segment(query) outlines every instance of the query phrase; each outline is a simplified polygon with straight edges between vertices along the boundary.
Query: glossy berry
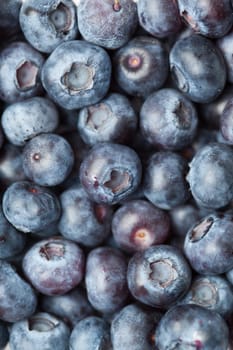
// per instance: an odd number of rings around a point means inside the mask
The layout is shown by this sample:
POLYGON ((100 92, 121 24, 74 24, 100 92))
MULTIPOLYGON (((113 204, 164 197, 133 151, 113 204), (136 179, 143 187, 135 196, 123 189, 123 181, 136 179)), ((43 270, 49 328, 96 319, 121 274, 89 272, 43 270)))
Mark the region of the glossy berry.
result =
POLYGON ((127 264, 124 256, 120 250, 106 246, 102 246, 91 250, 87 257, 86 267, 85 282, 88 298, 92 306, 98 311, 105 314, 111 314, 121 308, 125 303, 128 296, 128 291, 126 277, 127 264))
POLYGON ((81 287, 79 286, 62 295, 52 295, 54 296, 44 295, 42 296, 40 304, 41 308, 44 312, 48 312, 56 316, 60 319, 64 320, 69 326, 73 327, 81 320, 86 317, 94 314, 95 312, 88 300, 86 295, 86 291, 81 287))
POLYGON ((34 290, 16 271, 14 267, 10 264, 3 260, 0 260, 0 276, 1 290, 2 296, 0 300, 0 319, 4 321, 11 322, 16 322, 23 319, 31 316, 35 312, 37 305, 37 298, 34 290))
POLYGON ((197 113, 195 107, 185 96, 175 89, 162 89, 149 95, 143 104, 140 113, 140 128, 142 133, 146 140, 152 144, 152 145, 171 150, 179 150, 192 143, 197 131, 198 119, 197 113))
POLYGON ((186 161, 183 157, 178 154, 174 152, 166 151, 161 151, 159 152, 155 152, 149 159, 148 163, 144 172, 144 176, 143 191, 146 198, 152 203, 159 208, 168 210, 185 203, 189 197, 188 185, 185 179, 186 174, 188 170, 186 161))
POLYGON ((136 152, 132 149, 126 146, 113 143, 99 143, 93 147, 83 161, 80 168, 80 180, 82 185, 92 200, 99 203, 115 204, 126 198, 138 188, 141 180, 141 162, 136 152))
POLYGON ((64 294, 72 289, 80 283, 84 275, 85 258, 82 249, 75 243, 58 236, 42 240, 36 243, 28 250, 24 256, 22 265, 24 273, 33 285, 35 289, 46 295, 57 295, 64 294))
POLYGON ((133 200, 125 202, 115 213, 112 222, 112 230, 113 236, 118 246, 123 250, 130 253, 146 249, 152 245, 161 244, 165 242, 169 235, 170 223, 170 219, 167 213, 160 209, 154 206, 149 201, 137 199, 139 200, 133 200))
POLYGON ((125 45, 114 53, 113 60, 113 71, 115 79, 120 88, 128 94, 135 96, 148 96, 149 94, 163 86, 167 78, 169 70, 168 54, 164 44, 156 38, 143 35, 145 36, 137 36, 132 39, 125 45))
POLYGON ((175 33, 179 32, 182 26, 181 17, 180 19, 179 13, 178 6, 176 1, 164 0, 163 1, 157 0, 139 0, 137 3, 138 15, 140 24, 145 30, 151 34, 156 37, 163 38, 175 33))
POLYGON ((55 348, 58 350, 68 350, 70 331, 67 325, 61 320, 57 318, 53 315, 46 312, 37 312, 32 317, 20 321, 15 323, 11 329, 10 334, 10 339, 9 343, 12 350, 21 350, 22 348, 29 349, 39 350, 44 349, 50 349, 55 348))
POLYGON ((205 103, 212 101, 218 97, 224 89, 227 75, 225 62, 221 53, 215 44, 211 40, 199 35, 191 35, 187 37, 176 41, 170 52, 170 67, 172 76, 178 89, 194 102, 205 103))
POLYGON ((177 0, 181 17, 189 27, 191 27, 194 32, 208 37, 215 38, 222 37, 229 31, 232 26, 233 22, 233 17, 232 8, 231 4, 229 0, 206 0, 202 2, 195 0, 177 0))
POLYGON ((8 140, 13 144, 17 146, 23 146, 29 140, 39 134, 53 132, 58 126, 59 122, 58 111, 54 103, 50 100, 43 97, 38 97, 38 96, 22 101, 13 103, 6 107, 2 115, 1 122, 3 130, 8 140))
POLYGON ((154 307, 161 308, 168 308, 186 293, 191 283, 191 270, 186 260, 180 251, 174 247, 167 245, 156 245, 148 248, 141 252, 136 252, 129 261, 127 275, 128 286, 133 297, 144 304, 154 307))
POLYGON ((233 260, 231 247, 233 243, 233 226, 232 215, 213 214, 208 215, 189 229, 187 233, 184 245, 184 249, 186 256, 194 270, 201 274, 208 275, 212 275, 221 274, 233 268, 233 260))
POLYGON ((77 7, 78 23, 80 32, 86 41, 90 42, 108 49, 115 49, 120 47, 128 41, 133 34, 137 26, 138 21, 136 4, 130 0, 86 0, 79 3, 77 7))
POLYGON ((78 28, 76 14, 76 7, 72 1, 64 0, 40 0, 39 2, 34 0, 28 0, 23 2, 20 11, 19 18, 21 30, 23 31, 25 37, 30 44, 39 51, 47 53, 51 52, 60 44, 65 41, 75 39, 78 34, 78 28))
POLYGON ((63 43, 55 48, 45 62, 42 69, 41 76, 42 83, 44 88, 48 94, 56 103, 62 107, 70 110, 83 108, 84 107, 98 102, 105 96, 109 89, 111 72, 111 62, 109 56, 105 50, 100 47, 82 40, 73 40, 63 43))
POLYGON ((64 137, 53 133, 45 133, 34 137, 29 141, 28 141, 24 148, 22 157, 23 167, 25 174, 30 180, 41 186, 54 186, 60 184, 67 178, 71 171, 74 163, 74 155, 71 147, 64 137))
POLYGON ((69 343, 70 349, 94 350, 106 350, 111 349, 110 330, 109 324, 103 318, 95 316, 90 316, 85 318, 77 323, 73 329, 71 334, 69 343))
POLYGON ((61 216, 58 225, 59 232, 66 238, 74 241, 88 247, 94 247, 101 244, 109 235, 111 226, 112 212, 111 207, 105 204, 98 204, 91 201, 88 195, 81 185, 76 185, 64 191, 60 196, 61 210, 61 216))
POLYGON ((28 181, 18 181, 9 186, 4 193, 3 197, 2 206, 3 211, 8 221, 20 231, 25 232, 36 232, 45 228, 54 222, 57 221, 60 215, 60 204, 54 193, 45 188, 28 181))
POLYGON ((213 311, 218 312, 221 316, 226 318, 232 314, 233 308, 233 293, 231 284, 227 280, 224 276, 205 276, 197 275, 193 280, 191 285, 189 291, 179 303, 180 304, 193 304, 201 306, 213 311))
POLYGON ((42 66, 44 63, 44 57, 26 42, 21 41, 17 41, 8 44, 0 53, 0 98, 7 103, 17 102, 37 95, 41 93, 41 86, 40 75, 42 66))
POLYGON ((155 343, 159 350, 175 349, 179 350, 183 349, 188 350, 205 350, 227 350, 229 339, 229 333, 227 325, 220 315, 212 311, 196 305, 181 305, 170 309, 161 319, 155 331, 155 343))
POLYGON ((221 143, 209 143, 199 149, 189 165, 191 167, 187 176, 187 180, 189 183, 192 194, 198 205, 209 208, 219 208, 223 207, 229 203, 233 197, 233 152, 230 147, 221 143))
POLYGON ((125 143, 129 142, 132 133, 136 132, 137 124, 137 116, 128 98, 121 94, 117 93, 111 93, 104 99, 102 99, 100 103, 86 107, 78 111, 78 116, 77 127, 80 135, 85 143, 89 145, 93 145, 99 142, 108 142, 125 143))
POLYGON ((111 336, 113 348, 115 350, 119 349, 124 350, 150 350, 154 349, 154 330, 158 323, 162 315, 162 313, 157 310, 147 308, 140 305, 141 304, 133 303, 135 304, 130 304, 121 309, 118 313, 115 314, 111 323, 111 336))

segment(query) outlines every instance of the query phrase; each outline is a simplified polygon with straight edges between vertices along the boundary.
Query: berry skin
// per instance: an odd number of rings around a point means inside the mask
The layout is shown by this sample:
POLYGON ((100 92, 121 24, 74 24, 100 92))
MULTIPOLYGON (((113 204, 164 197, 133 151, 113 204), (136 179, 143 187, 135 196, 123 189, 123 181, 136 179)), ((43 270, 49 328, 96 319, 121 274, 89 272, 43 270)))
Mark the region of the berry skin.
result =
POLYGON ((51 53, 57 46, 63 42, 75 39, 78 34, 78 30, 76 14, 76 8, 72 1, 66 0, 40 0, 39 2, 35 0, 28 0, 22 2, 19 16, 20 26, 28 42, 37 50, 46 53, 51 53))
POLYGON ((54 103, 48 99, 41 97, 36 96, 22 101, 13 103, 6 107, 2 115, 1 121, 3 130, 8 140, 13 144, 17 146, 21 146, 25 145, 28 140, 34 137, 39 134, 43 133, 52 132, 58 127, 59 122, 58 111, 54 103))
POLYGON ((126 146, 113 143, 97 143, 90 151, 83 161, 80 168, 80 182, 92 200, 99 203, 115 204, 126 198, 138 188, 141 180, 141 162, 136 152, 132 149, 126 146))
POLYGON ((225 87, 227 73, 224 58, 217 46, 210 40, 200 35, 191 35, 185 38, 177 40, 171 50, 169 55, 171 73, 174 81, 178 89, 194 102, 203 103, 211 102, 219 96, 225 87))
POLYGON ((159 350, 182 350, 223 350, 227 350, 229 341, 229 333, 227 325, 222 317, 218 314, 212 311, 196 305, 180 305, 172 308, 162 317, 155 331, 155 343, 159 350))
POLYGON ((68 350, 70 331, 67 325, 62 321, 51 314, 44 312, 37 312, 31 317, 27 319, 22 320, 18 322, 14 323, 10 331, 10 340, 9 342, 11 350, 33 349, 36 350, 47 349, 68 350))
POLYGON ((168 214, 164 211, 156 207, 147 201, 138 199, 139 200, 130 200, 125 203, 117 210, 113 216, 112 225, 112 230, 113 236, 118 246, 124 251, 131 253, 145 249, 152 245, 161 244, 165 242, 169 235, 170 221, 168 214))
POLYGON ((3 197, 2 206, 3 212, 9 222, 20 231, 25 232, 36 232, 45 228, 59 219, 60 213, 60 204, 54 193, 45 188, 28 181, 18 181, 9 186, 4 193, 3 197))
POLYGON ((66 139, 59 135, 50 133, 45 133, 34 137, 29 141, 27 143, 24 148, 22 157, 24 173, 30 180, 39 185, 44 186, 54 186, 60 184, 67 178, 71 171, 74 163, 74 155, 71 146, 66 140, 66 139))
POLYGON ((130 38, 134 32, 138 24, 137 11, 137 6, 133 1, 129 0, 86 0, 80 2, 77 8, 78 24, 80 32, 86 41, 90 42, 108 49, 115 49, 124 45, 130 38))
POLYGON ((129 261, 127 275, 128 286, 133 297, 144 304, 154 307, 161 308, 168 308, 176 302, 188 291, 191 281, 191 270, 186 260, 180 251, 174 247, 167 245, 158 245, 156 246, 152 246, 144 250, 145 251, 135 253, 129 261))
POLYGON ((22 264, 24 273, 33 285, 35 289, 46 295, 59 295, 64 294, 72 289, 80 283, 84 275, 85 258, 82 250, 76 243, 57 236, 42 240, 36 243, 28 250, 24 256, 22 264))
POLYGON ((109 56, 105 50, 100 47, 82 40, 71 40, 60 45, 53 51, 44 63, 41 74, 41 80, 44 88, 53 101, 62 107, 69 110, 78 109, 99 102, 107 93, 109 88, 111 75, 111 62, 109 56))
POLYGON ((233 196, 233 152, 230 147, 221 143, 210 143, 200 148, 196 153, 189 165, 190 169, 186 178, 189 183, 192 194, 198 205, 204 207, 217 209, 225 206, 232 200, 233 196))

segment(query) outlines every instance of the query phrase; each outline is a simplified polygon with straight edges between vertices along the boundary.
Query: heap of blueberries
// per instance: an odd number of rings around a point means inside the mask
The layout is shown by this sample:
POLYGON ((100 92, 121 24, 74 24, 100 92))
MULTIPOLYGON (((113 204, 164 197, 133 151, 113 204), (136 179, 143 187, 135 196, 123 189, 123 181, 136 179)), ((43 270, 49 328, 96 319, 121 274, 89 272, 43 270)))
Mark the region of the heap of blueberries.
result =
POLYGON ((233 350, 233 0, 1 0, 0 11, 0 233, 0 348, 7 346, 13 350, 233 350))

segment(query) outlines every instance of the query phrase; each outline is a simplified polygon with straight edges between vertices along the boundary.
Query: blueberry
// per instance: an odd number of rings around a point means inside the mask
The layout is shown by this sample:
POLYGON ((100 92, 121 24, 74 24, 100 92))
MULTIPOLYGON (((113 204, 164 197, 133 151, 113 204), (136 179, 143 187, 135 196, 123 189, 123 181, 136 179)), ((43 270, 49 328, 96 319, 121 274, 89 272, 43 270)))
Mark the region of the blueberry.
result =
POLYGON ((120 309, 125 303, 128 296, 128 291, 126 277, 127 264, 124 256, 120 250, 106 246, 100 246, 102 247, 95 248, 91 250, 87 257, 86 267, 85 282, 88 298, 92 306, 98 311, 105 314, 110 314, 120 309))
POLYGON ((33 349, 36 350, 46 349, 69 350, 69 341, 70 331, 67 325, 62 321, 51 314, 43 312, 37 312, 31 317, 27 319, 22 320, 18 322, 14 323, 10 331, 10 340, 9 342, 11 350, 33 349))
POLYGON ((130 253, 146 249, 152 245, 161 244, 165 242, 169 235, 170 223, 170 219, 167 213, 151 204, 150 202, 140 199, 130 200, 125 203, 114 213, 112 223, 112 230, 113 236, 118 246, 123 250, 130 253))
POLYGON ((17 102, 37 95, 41 92, 41 88, 40 73, 44 60, 43 56, 26 42, 21 41, 17 41, 7 45, 0 53, 0 98, 7 103, 17 102))
POLYGON ((197 113, 194 105, 185 96, 175 89, 167 89, 162 89, 149 95, 143 104, 140 113, 140 128, 142 133, 147 140, 155 146, 159 146, 166 149, 175 150, 179 150, 192 143, 197 131, 198 119, 197 113))
POLYGON ((75 39, 78 34, 78 29, 76 13, 76 7, 72 1, 66 0, 40 0, 39 2, 35 0, 23 1, 20 11, 19 18, 21 30, 22 30, 26 39, 33 47, 42 52, 49 53, 53 51, 62 42, 75 39))
POLYGON ((60 213, 60 204, 55 194, 45 188, 28 181, 18 181, 9 186, 4 193, 2 203, 2 207, 4 214, 9 222, 19 230, 23 232, 34 232, 39 231, 45 228, 49 225, 58 220, 60 213))
POLYGON ((122 308, 113 318, 111 325, 111 337, 114 350, 116 349, 127 350, 129 349, 134 350, 150 350, 155 349, 154 339, 153 335, 154 329, 157 325, 162 315, 159 311, 143 307, 139 304, 133 303, 135 304, 130 304, 122 308))
POLYGON ((204 103, 211 102, 219 96, 225 87, 226 77, 226 68, 224 59, 220 51, 212 41, 200 35, 191 35, 183 39, 177 40, 170 52, 170 67, 172 76, 178 89, 182 92, 194 102, 204 103))
POLYGON ((229 146, 219 143, 209 143, 201 148, 195 155, 190 164, 190 169, 187 178, 192 194, 198 205, 210 208, 221 208, 228 204, 233 199, 233 151, 229 146))
POLYGON ((148 96, 149 94, 163 86, 167 78, 169 70, 168 54, 165 47, 164 43, 155 38, 143 35, 145 36, 137 36, 132 39, 125 45, 114 53, 113 60, 113 65, 114 69, 113 71, 115 79, 118 84, 127 94, 135 96, 148 96))
POLYGON ((233 27, 227 34, 217 40, 216 43, 218 47, 222 53, 224 57, 227 69, 227 78, 230 83, 233 83, 233 71, 232 54, 233 54, 232 50, 233 32, 233 27))
POLYGON ((86 295, 86 291, 81 287, 79 286, 62 295, 55 295, 51 296, 45 295, 42 296, 40 304, 41 308, 44 312, 48 312, 56 316, 65 321, 69 325, 74 328, 79 321, 86 317, 94 314, 95 312, 88 300, 86 295))
POLYGON ((127 275, 128 286, 133 297, 144 304, 154 307, 161 308, 168 308, 180 298, 188 291, 191 281, 191 270, 186 260, 180 251, 174 247, 167 245, 156 245, 148 248, 141 252, 136 252, 129 261, 127 275))
POLYGON ((41 133, 52 132, 57 128, 59 122, 58 111, 54 103, 48 99, 41 97, 36 96, 22 101, 13 103, 6 107, 2 115, 1 122, 3 130, 8 140, 13 144, 19 146, 23 146, 28 140, 37 135, 41 133))
POLYGON ((233 293, 232 288, 230 284, 225 277, 221 276, 203 276, 197 275, 193 280, 190 288, 188 292, 184 297, 178 304, 193 304, 201 306, 213 311, 218 312, 221 316, 226 318, 232 314, 233 308, 233 293))
POLYGON ((233 243, 233 221, 231 215, 217 214, 208 215, 189 229, 185 238, 184 249, 186 256, 194 270, 201 274, 210 275, 221 274, 233 268, 233 259, 231 247, 233 243))
POLYGON ((162 38, 178 32, 181 29, 182 25, 177 3, 176 1, 164 0, 163 1, 157 0, 139 0, 137 4, 138 14, 140 24, 145 30, 151 34, 156 37, 162 38))
POLYGON ((26 243, 26 236, 22 233, 16 230, 9 222, 5 217, 3 213, 2 208, 0 208, 0 259, 5 259, 10 258, 18 254, 23 251, 24 248, 26 243))
POLYGON ((200 220, 201 213, 200 212, 193 204, 189 203, 183 205, 177 206, 174 208, 169 212, 171 220, 171 231, 175 234, 179 236, 184 237, 192 225, 196 224, 196 222, 200 220))
POLYGON ((138 24, 137 7, 133 1, 129 0, 115 0, 111 1, 93 0, 86 0, 79 3, 77 7, 78 23, 80 32, 86 41, 90 42, 108 49, 115 49, 124 45, 132 36, 138 24))
POLYGON ((93 247, 101 244, 107 237, 110 233, 112 214, 111 208, 105 204, 97 204, 91 201, 84 189, 83 189, 81 185, 69 188, 61 194, 60 199, 61 207, 62 211, 58 226, 59 232, 66 238, 74 241, 88 247, 93 247))
POLYGON ((70 349, 94 350, 107 350, 111 349, 110 331, 108 323, 102 318, 95 316, 90 316, 85 318, 77 323, 73 329, 71 334, 69 343, 70 349))
POLYGON ((113 143, 97 143, 90 151, 83 161, 80 168, 80 179, 81 183, 91 199, 99 203, 115 204, 124 199, 125 199, 138 188, 141 180, 141 162, 136 152, 132 149, 126 146, 113 143))
POLYGON ((181 305, 172 308, 162 317, 155 331, 155 343, 159 350, 199 350, 203 349, 208 350, 228 350, 229 334, 227 325, 222 317, 218 314, 212 311, 196 305, 181 305))
POLYGON ((109 89, 111 72, 111 62, 109 56, 105 50, 100 47, 82 40, 72 40, 61 44, 55 49, 52 52, 43 65, 41 79, 44 87, 48 94, 56 103, 62 107, 70 110, 75 109, 79 109, 98 102, 105 96, 109 89))
POLYGON ((88 106, 79 110, 77 125, 79 133, 85 143, 92 146, 98 142, 106 142, 127 143, 130 139, 132 133, 134 133, 137 127, 137 116, 129 100, 124 95, 117 93, 111 93, 104 99, 102 99, 100 103, 88 106))
POLYGON ((178 0, 179 11, 182 18, 188 26, 190 26, 195 33, 198 33, 208 37, 215 38, 222 37, 229 31, 233 24, 233 18, 232 7, 229 0, 206 0, 203 2, 196 0, 178 0))
POLYGON ((26 179, 26 177, 23 170, 22 161, 22 149, 11 144, 12 143, 5 142, 1 150, 0 157, 0 175, 1 185, 5 187, 9 186, 11 184, 16 181, 21 181, 26 179))
POLYGON ((188 165, 185 159, 177 153, 168 151, 159 151, 161 152, 156 152, 150 157, 146 168, 144 172, 144 180, 143 189, 145 197, 152 203, 159 208, 168 210, 185 203, 189 197, 188 185, 185 180, 185 176, 188 169, 188 165))
POLYGON ((35 312, 37 305, 37 298, 35 293, 31 286, 23 279, 20 276, 12 265, 0 259, 0 279, 1 289, 0 310, 0 319, 4 321, 11 322, 16 322, 23 319, 31 316, 35 312))
POLYGON ((22 262, 23 270, 25 274, 35 288, 37 290, 46 295, 59 295, 64 294, 72 289, 80 283, 84 275, 85 258, 82 249, 75 243, 58 236, 54 237, 51 237, 47 239, 41 240, 33 245, 25 254, 22 262))
POLYGON ((71 171, 74 163, 74 155, 71 147, 64 137, 59 135, 50 133, 46 133, 34 137, 25 145, 22 156, 23 168, 26 176, 32 181, 41 186, 54 186, 60 184, 67 178, 71 171))

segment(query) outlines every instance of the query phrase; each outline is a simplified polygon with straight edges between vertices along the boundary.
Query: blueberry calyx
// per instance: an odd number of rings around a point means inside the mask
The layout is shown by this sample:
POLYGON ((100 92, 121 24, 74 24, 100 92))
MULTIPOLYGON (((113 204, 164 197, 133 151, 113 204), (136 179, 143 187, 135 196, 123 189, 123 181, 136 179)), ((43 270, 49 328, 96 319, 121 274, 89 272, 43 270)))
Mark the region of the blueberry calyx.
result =
POLYGON ((31 317, 28 321, 28 327, 30 331, 45 332, 51 331, 53 329, 59 324, 59 321, 55 322, 55 320, 52 321, 42 316, 33 316, 35 317, 31 317))
POLYGON ((36 85, 37 79, 38 69, 39 71, 38 66, 34 63, 30 61, 24 60, 26 61, 21 62, 17 68, 16 71, 15 81, 16 87, 20 90, 24 90, 22 91, 28 90, 32 88, 36 85))
POLYGON ((120 11, 122 7, 121 8, 120 1, 118 0, 114 0, 113 9, 115 12, 119 12, 120 11))
POLYGON ((189 242, 190 240, 193 244, 194 243, 202 239, 207 233, 211 227, 214 221, 215 220, 211 217, 208 217, 195 226, 191 232, 190 233, 189 242))
POLYGON ((70 95, 75 95, 79 93, 84 90, 90 90, 93 86, 93 81, 94 75, 95 73, 93 68, 83 63, 79 62, 73 62, 70 68, 70 70, 65 73, 61 78, 61 84, 65 86, 67 89, 70 95))
POLYGON ((178 276, 176 269, 173 267, 171 261, 168 259, 162 259, 149 264, 152 272, 149 274, 150 278, 154 280, 157 283, 163 288, 167 288, 178 276))
POLYGON ((187 81, 184 75, 181 71, 176 65, 172 65, 171 68, 171 70, 172 76, 178 88, 179 89, 183 92, 188 92, 189 90, 189 86, 187 81))
POLYGON ((39 252, 41 256, 47 259, 48 260, 56 260, 64 257, 65 251, 64 243, 63 245, 62 242, 54 242, 52 241, 48 243, 41 247, 39 252))
POLYGON ((211 307, 211 306, 216 304, 217 302, 217 291, 214 285, 208 282, 210 281, 207 280, 199 280, 201 281, 196 281, 192 289, 192 300, 196 303, 201 306, 207 307, 211 307))
POLYGON ((51 24, 58 33, 63 33, 64 35, 68 34, 72 24, 71 15, 69 8, 63 4, 61 1, 56 8, 56 9, 52 11, 49 15, 49 19, 51 24))
POLYGON ((125 192, 130 186, 131 181, 131 177, 129 173, 126 171, 119 170, 115 169, 113 169, 108 176, 108 179, 102 184, 112 192, 112 193, 117 194, 125 192))

